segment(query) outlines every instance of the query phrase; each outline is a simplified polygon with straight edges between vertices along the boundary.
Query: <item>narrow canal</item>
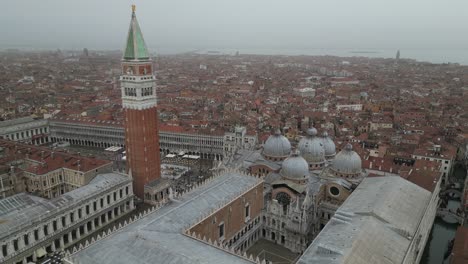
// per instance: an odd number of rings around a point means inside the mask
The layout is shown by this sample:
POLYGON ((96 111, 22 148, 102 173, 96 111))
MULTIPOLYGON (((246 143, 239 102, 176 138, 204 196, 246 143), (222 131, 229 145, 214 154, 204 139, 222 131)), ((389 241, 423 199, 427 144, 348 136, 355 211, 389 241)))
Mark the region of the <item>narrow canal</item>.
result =
MULTIPOLYGON (((450 224, 444 221, 440 218, 436 217, 435 221, 422 258, 420 264, 448 264, 448 259, 445 259, 444 256, 447 250, 449 242, 454 238, 458 224, 450 224)), ((462 179, 466 178, 466 171, 461 167, 456 167, 454 171, 454 177, 462 179)), ((456 209, 460 207, 460 202, 456 200, 449 200, 447 207, 451 209, 456 209)))
MULTIPOLYGON (((448 264, 448 260, 444 260, 444 255, 448 247, 449 242, 454 238, 455 234, 458 224, 450 224, 445 222, 437 216, 434 223, 434 224, 421 261, 420 264, 448 264)), ((459 201, 449 201, 448 208, 458 208, 459 204, 459 201)))

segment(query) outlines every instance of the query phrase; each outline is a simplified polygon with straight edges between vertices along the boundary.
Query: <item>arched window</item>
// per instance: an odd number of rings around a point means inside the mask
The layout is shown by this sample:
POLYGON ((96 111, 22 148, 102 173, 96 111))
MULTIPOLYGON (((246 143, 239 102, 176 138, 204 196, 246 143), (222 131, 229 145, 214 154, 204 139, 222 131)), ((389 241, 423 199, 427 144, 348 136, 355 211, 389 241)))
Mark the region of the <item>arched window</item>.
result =
POLYGON ((285 205, 286 205, 286 206, 290 204, 291 197, 286 193, 285 192, 281 192, 276 195, 276 199, 280 204, 285 205))

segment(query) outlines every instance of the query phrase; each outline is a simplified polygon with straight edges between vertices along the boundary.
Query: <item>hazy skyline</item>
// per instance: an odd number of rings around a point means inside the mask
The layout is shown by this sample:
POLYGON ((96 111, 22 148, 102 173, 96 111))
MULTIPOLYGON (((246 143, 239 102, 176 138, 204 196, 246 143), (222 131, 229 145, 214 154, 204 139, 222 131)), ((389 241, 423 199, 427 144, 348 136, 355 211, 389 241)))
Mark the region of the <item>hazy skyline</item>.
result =
MULTIPOLYGON (((0 47, 81 49, 85 47, 89 49, 123 49, 130 18, 131 4, 137 4, 137 15, 147 43, 152 52, 163 50, 184 51, 198 49, 235 48, 296 49, 316 48, 321 49, 395 49, 462 50, 468 48, 468 19, 466 13, 468 1, 452 1, 448 2, 415 0, 410 1, 398 0, 391 1, 365 0, 342 1, 336 0, 321 1, 239 0, 173 0, 169 1, 87 0, 76 1, 50 0, 37 1, 29 0, 16 0, 2 3, 3 14, 0 18, 0 35, 0 47)), ((466 53, 459 56, 468 56, 466 53)))

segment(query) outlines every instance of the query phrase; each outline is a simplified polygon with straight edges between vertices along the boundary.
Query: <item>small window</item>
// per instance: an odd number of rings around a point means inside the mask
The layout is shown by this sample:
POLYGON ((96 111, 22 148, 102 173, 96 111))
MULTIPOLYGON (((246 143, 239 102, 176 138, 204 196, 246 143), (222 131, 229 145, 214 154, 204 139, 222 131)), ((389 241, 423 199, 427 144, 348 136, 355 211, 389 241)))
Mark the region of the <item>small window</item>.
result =
POLYGON ((245 207, 245 215, 246 221, 250 220, 250 207, 248 203, 245 207))
POLYGON ((222 239, 224 238, 224 231, 225 233, 224 226, 224 222, 223 222, 218 226, 219 232, 219 238, 222 239))

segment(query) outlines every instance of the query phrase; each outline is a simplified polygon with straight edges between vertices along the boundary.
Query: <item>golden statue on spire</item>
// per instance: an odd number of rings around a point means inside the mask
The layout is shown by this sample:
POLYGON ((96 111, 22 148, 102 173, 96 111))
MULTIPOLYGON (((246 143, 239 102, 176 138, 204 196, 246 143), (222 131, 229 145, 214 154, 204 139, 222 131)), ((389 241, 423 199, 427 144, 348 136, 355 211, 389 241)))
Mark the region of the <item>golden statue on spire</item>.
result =
POLYGON ((132 11, 134 14, 136 7, 133 3, 132 7, 132 11))

